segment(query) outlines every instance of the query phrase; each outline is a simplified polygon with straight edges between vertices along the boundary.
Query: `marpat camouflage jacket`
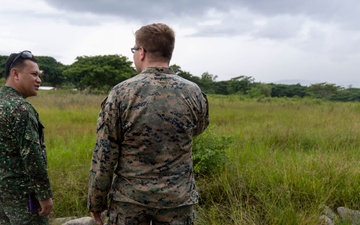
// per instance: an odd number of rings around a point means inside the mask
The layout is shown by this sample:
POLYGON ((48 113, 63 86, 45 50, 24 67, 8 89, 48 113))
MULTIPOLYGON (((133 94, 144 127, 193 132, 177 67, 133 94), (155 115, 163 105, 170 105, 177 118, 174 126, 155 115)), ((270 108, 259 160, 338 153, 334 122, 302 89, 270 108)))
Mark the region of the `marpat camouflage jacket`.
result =
POLYGON ((101 212, 107 209, 107 196, 110 192, 110 198, 117 201, 133 203, 139 205, 156 208, 171 208, 198 203, 198 194, 196 190, 193 171, 192 152, 192 142, 193 136, 198 135, 204 131, 209 123, 208 102, 206 96, 196 84, 178 76, 169 68, 164 67, 148 67, 138 75, 116 85, 102 103, 97 123, 97 137, 92 160, 89 183, 88 204, 89 211, 96 212, 101 212))

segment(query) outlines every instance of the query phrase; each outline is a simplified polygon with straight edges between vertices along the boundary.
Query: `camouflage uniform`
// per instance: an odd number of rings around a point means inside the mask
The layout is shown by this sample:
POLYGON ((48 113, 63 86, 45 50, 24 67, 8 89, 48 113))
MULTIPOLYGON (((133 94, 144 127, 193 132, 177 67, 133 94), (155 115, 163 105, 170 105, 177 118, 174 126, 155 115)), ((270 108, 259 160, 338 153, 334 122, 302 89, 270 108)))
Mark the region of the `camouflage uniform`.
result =
POLYGON ((48 224, 47 218, 29 213, 27 204, 29 193, 35 194, 37 199, 42 200, 48 199, 52 197, 49 179, 46 168, 47 164, 46 148, 44 143, 43 126, 40 121, 38 114, 31 104, 24 99, 17 91, 10 87, 4 86, 0 92, 0 203, 0 214, 4 218, 0 218, 0 224, 34 224, 39 225, 44 224, 48 224), (5 222, 10 220, 11 222, 5 222))
POLYGON ((204 131, 209 124, 208 105, 206 96, 195 83, 191 82, 176 75, 170 68, 148 67, 138 75, 119 84, 114 87, 107 98, 102 102, 100 114, 97 123, 97 138, 93 155, 89 182, 88 209, 93 212, 101 212, 107 209, 107 195, 110 191, 110 197, 112 201, 157 209, 171 209, 186 206, 191 206, 198 202, 198 195, 195 186, 192 157, 192 142, 193 136, 198 135, 204 131))

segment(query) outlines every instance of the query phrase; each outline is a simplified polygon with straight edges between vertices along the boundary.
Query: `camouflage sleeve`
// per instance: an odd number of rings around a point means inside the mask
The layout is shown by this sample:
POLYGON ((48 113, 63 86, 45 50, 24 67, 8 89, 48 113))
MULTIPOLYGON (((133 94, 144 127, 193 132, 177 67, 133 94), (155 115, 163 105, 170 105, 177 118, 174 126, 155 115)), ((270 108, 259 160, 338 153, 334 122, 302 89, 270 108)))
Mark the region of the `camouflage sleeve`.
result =
POLYGON ((22 111, 19 123, 20 132, 18 133, 21 147, 20 153, 23 160, 25 171, 29 178, 33 188, 39 200, 43 200, 51 198, 52 194, 51 190, 50 183, 47 171, 47 162, 45 146, 41 140, 43 125, 37 120, 35 115, 31 115, 31 112, 27 111, 22 111))
POLYGON ((197 122, 196 127, 194 131, 194 136, 201 134, 207 127, 209 124, 209 108, 208 101, 207 97, 205 93, 201 92, 201 96, 200 94, 198 101, 199 101, 199 113, 197 122))
POLYGON ((120 142, 120 129, 119 125, 120 123, 119 110, 115 103, 110 98, 106 98, 102 103, 101 109, 97 123, 97 133, 96 142, 92 158, 89 182, 88 199, 88 210, 92 212, 101 212, 107 209, 107 196, 111 187, 114 169, 118 161, 120 142))

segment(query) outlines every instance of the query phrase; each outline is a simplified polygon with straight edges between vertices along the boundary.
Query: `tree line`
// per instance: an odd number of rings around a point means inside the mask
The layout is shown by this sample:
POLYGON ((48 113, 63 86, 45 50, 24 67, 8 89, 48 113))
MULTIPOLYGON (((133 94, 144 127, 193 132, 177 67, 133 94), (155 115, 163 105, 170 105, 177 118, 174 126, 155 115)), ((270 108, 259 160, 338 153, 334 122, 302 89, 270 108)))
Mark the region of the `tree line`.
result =
MULTIPOLYGON (((36 56, 37 60, 42 73, 42 85, 55 87, 59 89, 70 89, 85 90, 95 93, 106 93, 115 85, 137 74, 131 62, 127 57, 120 55, 103 55, 101 56, 83 56, 77 57, 74 63, 70 65, 64 65, 52 57, 46 56, 36 56)), ((203 91, 208 94, 231 95, 235 94, 253 98, 266 97, 295 97, 300 98, 309 97, 335 101, 360 101, 360 89, 351 87, 346 88, 327 82, 312 84, 309 86, 304 86, 300 84, 280 84, 256 82, 254 78, 250 76, 242 75, 237 76, 226 81, 216 81, 218 76, 205 72, 200 76, 196 76, 186 71, 182 70, 180 66, 173 64, 171 67, 177 75, 194 82, 198 84, 203 91)), ((0 56, 0 73, 4 74, 6 60, 8 56, 0 56)), ((5 82, 4 75, 0 82, 2 86, 5 82)))

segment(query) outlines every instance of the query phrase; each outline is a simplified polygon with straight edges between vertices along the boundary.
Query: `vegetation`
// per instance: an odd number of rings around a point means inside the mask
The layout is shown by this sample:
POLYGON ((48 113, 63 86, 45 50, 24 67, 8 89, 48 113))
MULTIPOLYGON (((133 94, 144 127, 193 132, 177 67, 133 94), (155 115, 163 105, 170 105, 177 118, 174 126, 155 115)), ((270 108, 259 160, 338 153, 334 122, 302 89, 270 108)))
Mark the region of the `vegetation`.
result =
POLYGON ((106 56, 84 57, 78 57, 76 62, 63 71, 64 75, 68 78, 68 82, 72 83, 76 87, 81 90, 88 89, 95 90, 99 90, 107 92, 114 86, 120 82, 125 80, 136 74, 136 71, 131 66, 132 62, 128 61, 126 57, 122 56, 112 55, 106 56))
POLYGON ((201 202, 199 209, 198 224, 319 224, 319 220, 324 204, 334 209, 343 206, 359 210, 359 170, 358 163, 360 155, 358 151, 360 144, 360 127, 357 121, 360 111, 360 105, 353 103, 337 103, 312 99, 301 99, 297 98, 287 99, 260 99, 256 101, 237 97, 212 96, 210 99, 212 124, 216 131, 218 136, 231 135, 233 143, 226 148, 228 161, 221 170, 209 177, 198 182, 201 194, 201 202))
POLYGON ((48 158, 48 168, 53 190, 55 207, 54 212, 54 217, 87 215, 86 207, 87 185, 90 167, 90 162, 93 149, 95 142, 95 131, 97 116, 100 110, 100 104, 104 96, 79 93, 70 93, 63 91, 49 91, 45 92, 40 92, 37 97, 33 97, 28 99, 36 108, 45 127, 45 140, 47 148, 48 158))
MULTIPOLYGON (((119 55, 104 55, 102 56, 96 56, 88 57, 86 56, 78 57, 73 64, 66 66, 55 60, 54 58, 46 56, 38 56, 37 59, 40 68, 43 72, 42 76, 43 86, 52 86, 58 89, 69 89, 86 90, 92 93, 106 93, 116 84, 136 74, 131 62, 126 57, 119 55)), ((226 81, 216 81, 218 76, 205 72, 199 76, 193 75, 189 72, 182 70, 179 65, 171 65, 171 68, 180 76, 197 83, 205 93, 210 94, 230 95, 239 94, 249 97, 255 98, 264 97, 295 97, 304 98, 309 97, 327 100, 348 102, 353 101, 360 101, 360 88, 355 88, 351 87, 345 88, 329 83, 325 82, 313 84, 309 86, 303 86, 299 84, 276 84, 272 83, 268 84, 254 81, 256 80, 252 76, 240 75, 226 81)), ((4 74, 4 65, 8 56, 0 56, 0 74, 4 74)), ((0 80, 0 84, 4 83, 4 80, 0 80)))
MULTIPOLYGON (((360 126, 357 119, 360 113, 360 88, 345 88, 325 82, 304 86, 297 84, 269 84, 256 82, 252 76, 240 75, 227 81, 216 81, 217 76, 206 72, 199 76, 183 71, 179 65, 170 65, 176 74, 196 83, 209 95, 211 124, 205 133, 194 139, 194 165, 200 197, 200 204, 196 205, 198 225, 213 224, 317 224, 324 205, 334 208, 341 206, 358 209, 360 185, 358 185, 360 176, 358 167, 360 140, 360 126)), ((29 99, 38 110, 45 125, 45 129, 49 163, 49 172, 54 192, 55 212, 52 217, 89 215, 86 208, 87 185, 92 151, 95 140, 95 127, 101 101, 112 86, 136 74, 131 62, 126 57, 119 55, 104 55, 106 56, 80 57, 71 65, 63 65, 51 57, 43 56, 37 57, 40 68, 43 72, 42 77, 43 85, 55 86, 58 91, 40 92, 38 97, 29 99)), ((7 56, 0 56, 0 73, 4 75, 4 67, 7 56)), ((0 78, 0 86, 5 83, 5 78, 0 78)))
MULTIPOLYGON (((196 225, 249 224, 318 224, 323 205, 334 208, 341 206, 359 210, 360 175, 358 163, 360 159, 360 126, 358 119, 360 112, 360 103, 348 102, 335 102, 309 98, 246 98, 242 95, 209 95, 210 106, 211 126, 194 141, 194 158, 198 189, 200 194, 200 202, 196 207, 197 215, 196 225)), ((44 124, 49 162, 49 170, 54 193, 55 212, 53 217, 89 215, 86 209, 87 184, 92 151, 95 140, 95 127, 101 101, 105 95, 93 95, 80 92, 51 91, 40 92, 38 97, 28 98, 37 109, 44 124)))

